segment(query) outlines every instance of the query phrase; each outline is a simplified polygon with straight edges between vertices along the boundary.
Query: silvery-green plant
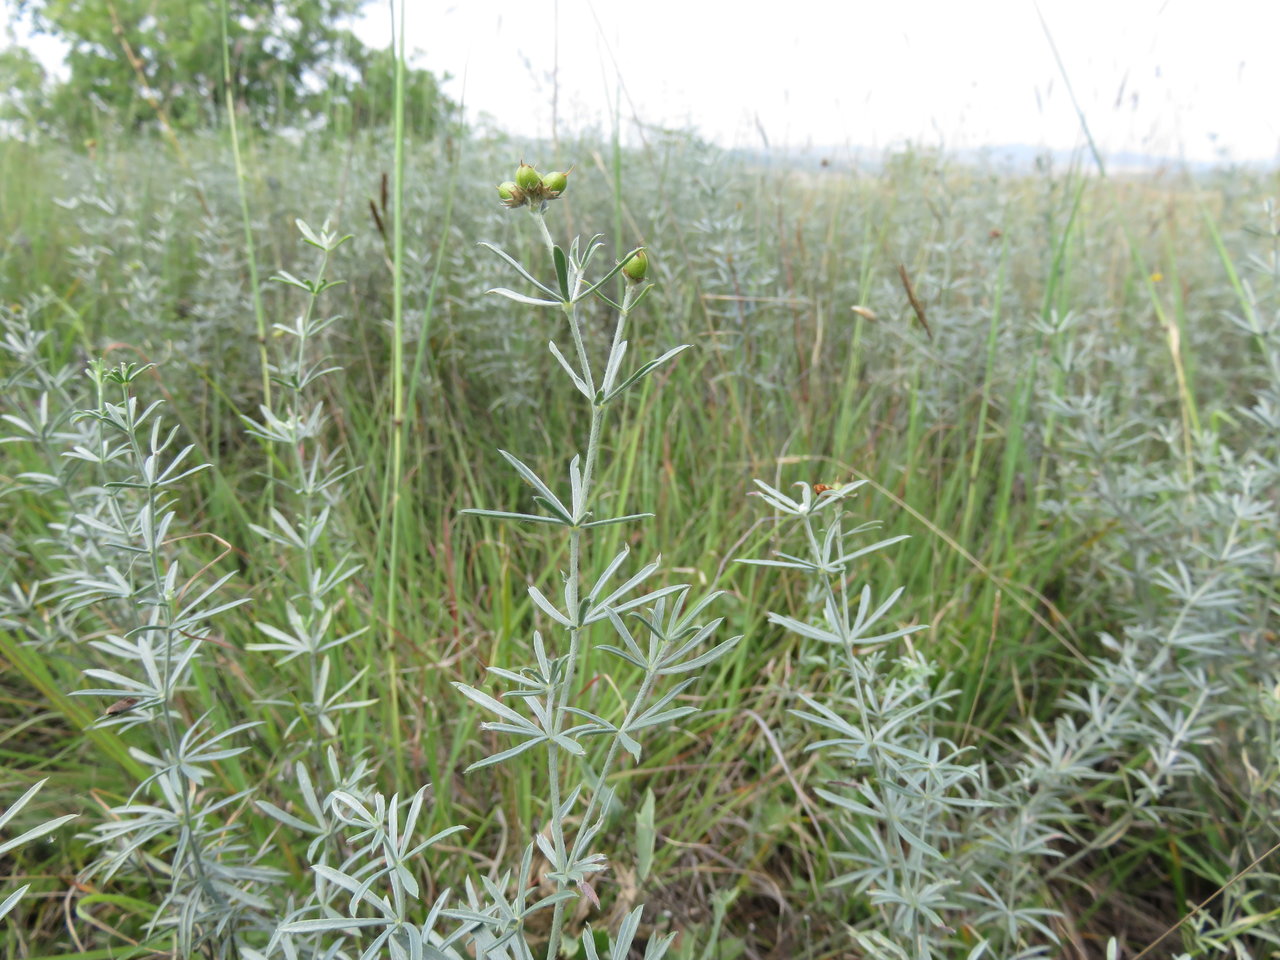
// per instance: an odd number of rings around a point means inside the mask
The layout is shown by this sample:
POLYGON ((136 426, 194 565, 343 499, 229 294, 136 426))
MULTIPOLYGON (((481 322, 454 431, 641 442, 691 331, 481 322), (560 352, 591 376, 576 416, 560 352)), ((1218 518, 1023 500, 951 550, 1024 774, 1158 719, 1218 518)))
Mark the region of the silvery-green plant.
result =
POLYGON ((83 670, 96 687, 75 692, 112 702, 96 726, 145 731, 152 746, 130 751, 146 774, 123 803, 112 805, 89 836, 101 850, 84 875, 103 882, 128 869, 156 877, 161 891, 146 934, 171 936, 179 954, 208 951, 212 956, 234 956, 241 932, 257 924, 268 905, 262 890, 279 874, 256 863, 257 853, 247 848, 227 810, 245 799, 247 791, 225 793, 215 788, 214 766, 248 750, 242 743, 254 721, 217 729, 207 703, 202 713, 192 689, 194 671, 212 642, 215 618, 245 602, 242 598, 223 599, 222 592, 235 573, 217 575, 182 548, 192 535, 182 530, 176 503, 183 481, 206 466, 191 461, 192 445, 178 446, 178 429, 163 425, 160 400, 143 405, 136 384, 151 366, 122 363, 114 368, 98 360, 88 367, 97 402, 77 416, 93 430, 64 455, 87 465, 96 473, 93 499, 68 516, 69 532, 93 539, 96 565, 71 563, 56 577, 63 604, 72 609, 93 608, 104 628, 88 643, 107 665, 83 670))
POLYGON ((741 563, 799 572, 811 579, 809 597, 816 614, 802 617, 770 611, 768 621, 808 641, 830 689, 823 697, 800 691, 794 715, 822 735, 806 748, 819 753, 834 779, 814 792, 829 805, 831 858, 849 868, 828 881, 831 887, 848 888, 871 920, 848 925, 851 938, 871 956, 907 960, 983 955, 997 947, 1002 957, 1042 957, 1058 938, 1046 922, 1053 912, 1036 905, 1033 867, 1039 857, 1055 855, 1049 845, 1055 826, 1036 817, 1014 815, 1025 803, 1028 790, 992 783, 989 767, 943 732, 953 692, 938 669, 907 639, 923 625, 892 626, 885 622, 904 589, 900 588, 877 600, 868 582, 859 587, 857 562, 906 538, 900 536, 865 542, 877 523, 846 524, 845 503, 864 483, 860 481, 837 486, 800 484, 799 498, 757 480, 758 495, 780 516, 795 518, 807 550, 799 555, 778 551, 775 559, 743 559, 741 563), (901 639, 906 649, 891 658, 888 645, 901 639), (957 932, 964 925, 971 933, 967 945, 957 932))
MULTIPOLYGON (((700 620, 714 594, 690 603, 688 585, 672 585, 638 593, 660 568, 656 560, 628 574, 629 549, 624 547, 592 577, 591 533, 604 526, 637 522, 648 514, 599 515, 599 463, 612 410, 629 389, 686 348, 677 347, 626 372, 626 323, 647 292, 648 256, 642 248, 631 251, 594 279, 587 272, 603 246, 598 237, 584 243, 576 237, 566 250, 555 242, 545 220, 548 207, 566 188, 568 173, 541 174, 522 162, 513 179, 497 187, 501 203, 511 209, 527 209, 554 272, 546 281, 498 246, 484 243, 532 288, 529 294, 499 286, 493 292, 513 302, 551 311, 565 321, 571 347, 566 352, 553 339, 547 346, 572 386, 588 405, 590 417, 585 446, 568 458, 567 497, 513 452, 500 453, 532 491, 538 513, 472 508, 476 516, 561 527, 567 539, 567 569, 562 571, 563 594, 554 597, 530 585, 529 598, 561 639, 549 641, 536 629, 532 637, 533 663, 522 667, 492 667, 490 673, 511 685, 500 698, 465 683, 458 690, 493 717, 483 728, 513 736, 515 744, 472 764, 471 771, 510 761, 533 748, 543 752, 546 766, 546 827, 530 843, 515 882, 514 900, 502 892, 507 884, 486 883, 490 905, 472 891, 467 911, 445 911, 473 927, 472 937, 487 955, 529 958, 533 952, 520 933, 529 913, 548 906, 553 910, 545 957, 554 960, 563 941, 566 903, 581 896, 596 903, 593 880, 608 864, 598 840, 614 796, 607 782, 625 751, 637 762, 641 756, 640 732, 670 724, 694 711, 676 700, 696 679, 688 676, 663 690, 662 680, 699 671, 730 651, 738 637, 706 647, 721 620, 700 620), (578 673, 591 645, 641 672, 630 701, 604 708, 581 698, 578 673), (603 362, 590 356, 585 307, 597 298, 617 312, 611 342, 603 362), (527 902, 534 848, 547 860, 553 891, 537 903, 527 902), (620 303, 605 292, 620 273, 624 288, 620 303), (593 635, 604 626, 613 630, 614 642, 600 645, 593 635), (590 746, 596 738, 606 741, 603 759, 590 746)), ((636 911, 615 939, 612 957, 621 960, 638 922, 636 911)), ((661 957, 671 940, 650 939, 645 956, 661 957)))
MULTIPOLYGON (((274 279, 306 293, 305 307, 292 323, 276 323, 273 328, 277 351, 268 373, 277 386, 271 406, 261 405, 259 419, 244 418, 249 434, 275 447, 277 464, 269 525, 251 524, 253 530, 274 546, 286 576, 285 624, 256 623, 267 641, 248 645, 250 650, 275 654, 278 667, 297 661, 302 665, 303 694, 287 705, 298 711, 285 732, 287 736, 301 723, 305 734, 292 740, 315 748, 337 735, 337 720, 343 712, 360 709, 376 701, 352 699, 351 692, 363 675, 363 670, 343 682, 334 675, 340 669, 332 654, 367 631, 367 626, 339 635, 333 625, 347 599, 343 588, 361 567, 350 557, 340 532, 334 530, 333 508, 341 501, 344 480, 352 471, 343 461, 341 451, 325 449, 325 434, 329 419, 315 389, 322 378, 339 370, 325 355, 323 334, 340 317, 319 315, 316 308, 323 293, 340 283, 325 276, 331 256, 348 238, 323 227, 317 232, 300 219, 296 224, 304 242, 319 252, 314 277, 302 279, 284 270, 274 279)), ((320 773, 319 750, 314 749, 313 773, 320 773)))
POLYGON ((414 836, 430 789, 424 785, 409 798, 387 797, 374 788, 367 764, 360 762, 345 770, 331 748, 325 771, 330 787, 321 795, 302 760, 294 768, 305 817, 262 801, 258 807, 287 828, 312 838, 305 854, 313 873, 313 890, 299 903, 284 904, 284 917, 264 950, 245 949, 248 960, 276 956, 345 960, 390 957, 399 960, 460 960, 450 945, 460 934, 444 939, 435 930, 451 891, 444 889, 432 904, 427 904, 415 871, 421 856, 434 844, 463 828, 455 825, 422 840, 414 836))
MULTIPOLYGON (((1063 826, 1076 848, 1049 876, 1064 875, 1084 857, 1106 849, 1120 849, 1131 834, 1180 831, 1203 816, 1208 795, 1229 855, 1225 862, 1200 861, 1191 868, 1222 888, 1210 911, 1188 901, 1177 905, 1184 920, 1177 935, 1190 957, 1274 943, 1276 877, 1259 862, 1280 837, 1264 812, 1275 809, 1280 766, 1275 736, 1277 656, 1265 638, 1275 627, 1278 522, 1274 487, 1280 474, 1280 435, 1275 414, 1280 358, 1278 221, 1268 208, 1268 224, 1257 232, 1271 241, 1271 256, 1249 257, 1250 276, 1235 283, 1239 310, 1214 323, 1216 342, 1242 337, 1233 354, 1238 382, 1248 385, 1245 403, 1228 392, 1222 409, 1198 412, 1188 390, 1180 397, 1181 415, 1169 416, 1167 394, 1135 392, 1121 371, 1137 368, 1143 351, 1178 349, 1174 333, 1117 350, 1103 350, 1095 336, 1065 321, 1048 330, 1063 392, 1044 396, 1041 403, 1058 418, 1060 457, 1044 508, 1083 527, 1103 530, 1087 556, 1089 580, 1107 587, 1117 625, 1101 636, 1103 650, 1089 659, 1089 676, 1064 693, 1052 735, 1036 723, 1022 737, 1042 777, 1069 755, 1077 792, 1106 815, 1106 823, 1091 831, 1080 813, 1063 826)), ((1217 343, 1204 349, 1203 364, 1212 364, 1217 343)))
POLYGON ((324 356, 322 335, 338 318, 317 315, 318 298, 338 283, 325 276, 331 255, 349 238, 297 221, 304 242, 319 251, 314 277, 303 279, 283 270, 275 279, 307 293, 305 308, 292 324, 275 324, 277 341, 286 345, 271 364, 270 375, 277 387, 272 406, 262 405, 259 420, 245 420, 250 434, 274 446, 280 455, 270 526, 251 526, 283 556, 288 578, 284 626, 258 622, 268 641, 248 645, 251 650, 278 654, 277 665, 302 664, 302 694, 289 704, 299 711, 286 730, 286 739, 308 751, 292 765, 294 791, 290 810, 262 798, 255 802, 259 810, 308 843, 305 856, 313 872, 313 889, 305 896, 282 905, 282 921, 263 948, 241 947, 246 956, 442 958, 442 940, 433 932, 448 891, 415 918, 423 893, 415 876, 416 861, 432 845, 462 828, 453 826, 421 841, 414 834, 430 789, 425 785, 405 800, 378 792, 367 761, 339 757, 334 745, 342 715, 375 703, 350 697, 364 671, 341 683, 333 678, 342 665, 341 648, 366 632, 364 627, 342 634, 333 628, 348 600, 344 587, 358 570, 332 517, 349 474, 340 450, 325 449, 326 415, 323 401, 312 396, 316 382, 340 369, 324 356))

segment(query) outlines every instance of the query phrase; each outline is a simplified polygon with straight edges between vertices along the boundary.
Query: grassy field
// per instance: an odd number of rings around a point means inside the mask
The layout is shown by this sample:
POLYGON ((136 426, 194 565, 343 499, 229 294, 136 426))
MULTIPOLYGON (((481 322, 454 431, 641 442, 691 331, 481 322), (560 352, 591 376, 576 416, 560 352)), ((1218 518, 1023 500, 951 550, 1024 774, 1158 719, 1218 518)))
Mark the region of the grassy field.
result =
POLYGON ((390 138, 320 143, 251 138, 237 167, 224 134, 181 143, 105 138, 85 148, 0 143, 2 357, 0 751, 6 805, 43 780, 5 829, 11 837, 68 814, 75 819, 2 853, 3 897, 25 885, 1 940, 8 957, 593 956, 585 925, 655 954, 669 932, 672 957, 1267 957, 1280 951, 1275 809, 1280 800, 1280 659, 1275 636, 1280 476, 1280 227, 1276 173, 1098 175, 1088 158, 1010 173, 907 150, 875 169, 761 167, 683 136, 657 136, 640 151, 589 141, 541 147, 462 136, 404 149, 401 217, 390 138), (649 291, 618 276, 566 309, 486 293, 497 286, 543 300, 572 292, 528 209, 504 210, 495 191, 523 155, 544 170, 574 168, 545 221, 558 250, 599 233, 604 244, 579 292, 638 245, 647 248, 649 291), (627 313, 620 379, 679 344, 689 347, 603 406, 576 390, 566 367, 599 387, 620 319, 627 313), (713 619, 688 674, 627 661, 605 647, 670 650, 713 619), (466 509, 557 516, 501 451, 508 451, 570 508, 571 524, 514 522, 466 509), (644 520, 588 528, 570 498, 573 457, 593 519, 648 513, 644 520), (682 620, 671 585, 718 598, 682 620), (498 245, 548 287, 542 292, 480 241, 498 245), (626 725, 673 689, 654 724, 626 725), (643 583, 609 594, 661 556, 643 583), (468 772, 521 742, 533 748, 468 772))

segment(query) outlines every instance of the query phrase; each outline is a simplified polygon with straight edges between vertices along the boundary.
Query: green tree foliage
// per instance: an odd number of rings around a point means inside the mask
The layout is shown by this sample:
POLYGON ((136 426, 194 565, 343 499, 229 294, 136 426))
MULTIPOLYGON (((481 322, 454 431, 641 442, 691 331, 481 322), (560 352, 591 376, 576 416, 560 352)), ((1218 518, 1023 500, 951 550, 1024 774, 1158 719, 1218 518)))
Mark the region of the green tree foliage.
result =
MULTIPOLYGON (((12 0, 18 14, 29 17, 34 31, 55 36, 67 43, 67 79, 53 86, 44 99, 26 96, 24 102, 40 101, 40 125, 73 134, 92 135, 104 113, 136 128, 156 123, 161 111, 174 128, 188 129, 216 122, 225 108, 222 11, 219 3, 188 0, 12 0)), ((226 0, 226 43, 235 109, 260 127, 309 126, 337 116, 362 126, 385 121, 394 66, 391 54, 367 48, 349 28, 366 0, 226 0)), ((414 132, 430 136, 438 117, 449 108, 428 71, 413 69, 406 79, 415 102, 414 132)))
POLYGON ((48 84, 46 72, 40 62, 29 50, 16 46, 10 46, 0 51, 0 121, 19 122, 32 121, 47 111, 48 84))

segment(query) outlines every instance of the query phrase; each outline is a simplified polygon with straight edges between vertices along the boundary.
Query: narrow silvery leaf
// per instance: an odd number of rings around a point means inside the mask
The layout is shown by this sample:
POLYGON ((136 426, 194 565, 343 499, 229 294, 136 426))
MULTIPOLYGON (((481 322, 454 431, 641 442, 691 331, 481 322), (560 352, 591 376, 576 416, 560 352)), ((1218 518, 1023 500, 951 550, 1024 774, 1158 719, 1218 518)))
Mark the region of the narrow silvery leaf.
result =
POLYGON ((322 828, 305 822, 267 801, 256 800, 255 805, 270 817, 300 832, 311 834, 320 834, 324 832, 322 828))
POLYGON ((553 341, 548 341, 550 351, 571 378, 577 390, 590 401, 593 397, 593 391, 572 367, 553 341))
POLYGON ((734 562, 749 565, 767 567, 794 569, 806 571, 811 571, 815 570, 815 565, 806 561, 779 561, 749 558, 735 558, 734 562))
POLYGON ((580 757, 585 755, 585 748, 575 740, 564 734, 554 734, 548 738, 562 749, 574 756, 580 757))
MULTIPOLYGON (((313 291, 310 283, 302 280, 285 270, 281 269, 269 279, 282 283, 297 287, 309 293, 313 291)), ((276 327, 283 327, 277 323, 276 327)))
POLYGON ((841 644, 846 642, 845 638, 815 625, 807 624, 789 617, 768 613, 768 620, 796 634, 826 643, 841 644))
POLYGON ((569 526, 577 526, 577 521, 575 516, 566 511, 558 501, 550 501, 539 495, 535 494, 532 498, 534 502, 548 511, 564 525, 569 526))
POLYGON ((473 508, 467 508, 460 511, 462 514, 520 521, 556 525, 568 525, 564 519, 556 516, 546 516, 473 508))
POLYGON ((833 562, 843 564, 862 556, 874 552, 901 541, 909 539, 909 535, 901 535, 882 540, 847 554, 842 555, 833 562))
POLYGON ((604 618, 607 614, 607 610, 611 609, 618 613, 624 613, 646 605, 653 604, 662 598, 688 589, 688 584, 674 584, 645 594, 622 603, 615 603, 607 599, 595 607, 584 620, 584 624, 594 623, 604 618))
POLYGON ((767 502, 786 513, 798 515, 804 511, 802 505, 763 481, 753 478, 753 482, 759 489, 759 495, 767 502))
MULTIPOLYGON (((355 878, 336 869, 323 864, 313 864, 312 870, 330 882, 353 895, 349 907, 349 916, 344 920, 348 925, 353 921, 359 922, 365 918, 355 918, 355 913, 361 902, 368 902, 382 913, 384 917, 394 916, 394 910, 386 900, 375 894, 370 894, 364 884, 355 878)), ((377 923, 385 923, 386 919, 379 919, 377 923)))
POLYGON ((529 305, 542 306, 560 306, 562 301, 556 300, 549 300, 531 297, 503 287, 487 289, 486 293, 499 295, 511 300, 529 305))
POLYGON ((686 344, 679 346, 668 351, 659 358, 649 361, 643 365, 615 389, 608 393, 605 400, 607 402, 617 397, 659 367, 691 346, 686 344))
POLYGON ((646 660, 645 655, 634 638, 626 624, 618 614, 610 607, 606 612, 613 627, 626 646, 630 654, 629 658, 638 665, 644 667, 646 660))
MULTIPOLYGON (((604 599, 596 603, 594 595, 598 595, 598 591, 593 590, 592 600, 594 608, 601 611, 605 608, 613 606, 618 599, 628 593, 658 570, 661 557, 648 564, 626 581, 615 589, 604 599)), ((602 611, 600 617, 604 616, 602 611)))
POLYGON ((465 770, 469 773, 493 765, 502 763, 528 750, 542 742, 545 738, 528 740, 501 752, 471 763, 465 770))
MULTIPOLYGON (((556 291, 543 284, 525 269, 522 264, 496 245, 481 241, 478 245, 484 247, 495 253, 516 270, 521 276, 553 298, 557 296, 556 291)), ((550 301, 555 305, 559 304, 558 300, 550 301)))
POLYGON ((455 681, 451 684, 469 699, 493 713, 502 717, 513 724, 530 730, 536 733, 541 734, 526 718, 494 698, 475 688, 462 682, 455 681))
POLYGON ((611 351, 607 361, 606 368, 601 385, 601 390, 605 396, 603 402, 607 402, 612 392, 613 385, 616 379, 622 361, 627 351, 629 341, 621 340, 611 351))
POLYGON ((455 825, 441 830, 424 840, 405 852, 404 859, 410 859, 418 855, 423 851, 452 835, 463 832, 467 829, 464 825, 455 825))
POLYGON ((363 928, 384 926, 388 922, 384 918, 378 917, 361 918, 345 917, 313 919, 286 921, 279 926, 280 931, 286 933, 298 933, 331 932, 347 930, 353 928, 363 928))
POLYGON ((629 956, 631 945, 640 925, 643 907, 637 907, 629 913, 620 926, 611 946, 611 957, 624 958, 629 956))
POLYGON ((4 918, 22 898, 29 889, 30 884, 25 884, 7 896, 0 904, 0 919, 4 918))
POLYGON ((543 832, 539 832, 535 837, 536 842, 545 859, 556 869, 562 869, 563 864, 558 863, 560 859, 549 836, 543 832))
MULTIPOLYGON (((360 955, 359 960, 383 960, 383 948, 394 932, 396 928, 391 922, 386 927, 360 955)), ((394 947, 391 952, 391 960, 400 960, 394 947)))
POLYGON ((527 591, 538 607, 545 613, 557 622, 566 627, 573 628, 575 624, 555 607, 541 592, 536 586, 531 585, 527 587, 527 591))
POLYGON ((857 814, 875 819, 883 819, 884 815, 882 811, 875 809, 843 795, 837 794, 819 787, 814 790, 818 795, 828 802, 857 814))
POLYGON ((533 637, 533 648, 537 665, 542 677, 550 679, 553 675, 552 663, 546 653, 545 646, 542 635, 540 631, 535 630, 533 637))
POLYGON ((523 479, 547 500, 557 505, 561 513, 567 516, 569 511, 545 482, 530 468, 515 456, 504 450, 499 449, 499 454, 512 465, 523 479))
POLYGON ((77 814, 67 814, 41 824, 0 845, 0 854, 5 852, 55 830, 66 823, 76 819, 77 814))
POLYGON ((647 941, 643 960, 663 960, 674 941, 678 931, 652 937, 647 941))
POLYGON ((829 564, 837 538, 842 532, 842 525, 838 522, 833 522, 828 528, 822 544, 820 561, 824 564, 829 564))
POLYGON ((606 644, 600 644, 597 648, 604 652, 609 653, 641 669, 646 669, 648 665, 645 660, 638 658, 623 650, 612 645, 606 644))
POLYGON ((654 726, 668 724, 696 712, 697 708, 690 706, 686 706, 656 713, 649 711, 641 718, 628 725, 627 731, 635 731, 654 726))
POLYGON ((572 459, 569 466, 572 518, 575 523, 579 523, 584 519, 585 511, 585 491, 583 485, 583 479, 579 464, 581 459, 576 454, 572 459))
POLYGON ((299 218, 295 218, 295 226, 302 235, 305 241, 312 245, 323 249, 326 246, 307 223, 299 218))
POLYGON ((651 868, 656 844, 655 807, 655 797, 651 788, 647 788, 639 809, 635 815, 636 831, 636 865, 637 879, 643 884, 647 878, 651 868))
POLYGON ((623 523, 652 518, 655 514, 647 513, 642 513, 585 522, 578 525, 583 529, 587 529, 600 527, 619 523, 623 523))
POLYGON ((635 721, 628 725, 628 729, 638 729, 646 718, 659 713, 670 703, 696 681, 696 678, 688 678, 673 685, 651 704, 647 708, 635 721))
POLYGON ((596 583, 587 594, 587 599, 593 601, 597 598, 607 584, 611 580, 630 553, 630 546, 624 545, 597 579, 596 583))

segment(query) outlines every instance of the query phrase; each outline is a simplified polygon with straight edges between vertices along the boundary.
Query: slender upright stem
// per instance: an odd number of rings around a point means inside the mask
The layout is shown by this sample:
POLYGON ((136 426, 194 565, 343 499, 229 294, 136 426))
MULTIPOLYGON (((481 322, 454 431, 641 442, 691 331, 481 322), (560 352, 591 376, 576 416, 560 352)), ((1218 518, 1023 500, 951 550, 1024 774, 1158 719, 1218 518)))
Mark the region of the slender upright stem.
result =
POLYGON ((254 308, 264 405, 271 406, 271 387, 268 356, 265 310, 262 301, 249 208, 244 184, 245 172, 242 161, 236 118, 229 54, 228 17, 226 0, 220 0, 223 63, 224 101, 231 141, 249 275, 252 301, 254 308))
MULTIPOLYGON (((396 657, 398 547, 402 506, 401 501, 405 421, 403 344, 404 338, 403 310, 404 306, 404 138, 405 0, 401 0, 397 25, 395 0, 389 0, 394 33, 393 42, 395 49, 393 211, 393 324, 391 365, 392 395, 390 486, 390 502, 384 509, 389 511, 390 535, 388 551, 384 615, 386 627, 385 653, 388 677, 398 676, 396 657)), ((396 698, 399 686, 393 681, 389 686, 393 717, 397 710, 396 698)), ((399 751, 395 751, 398 770, 402 770, 403 759, 399 751)))

